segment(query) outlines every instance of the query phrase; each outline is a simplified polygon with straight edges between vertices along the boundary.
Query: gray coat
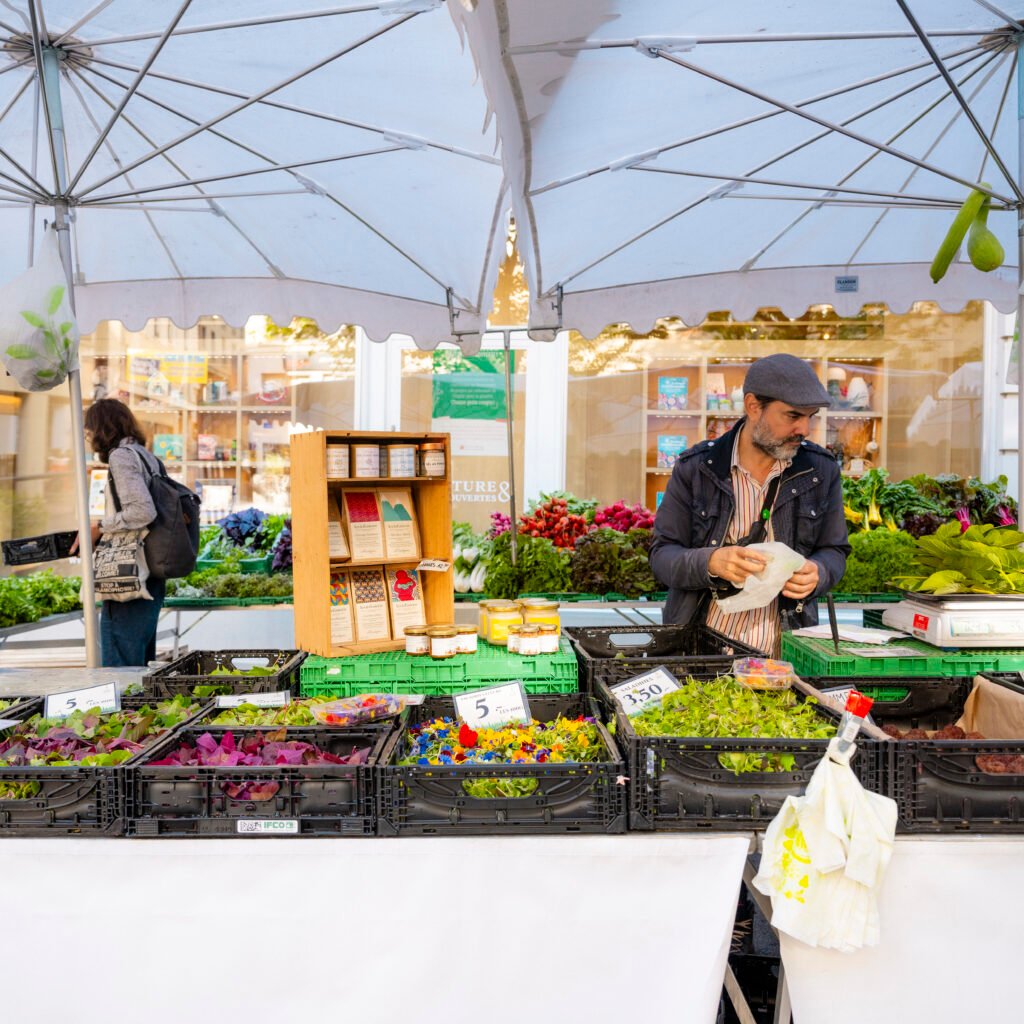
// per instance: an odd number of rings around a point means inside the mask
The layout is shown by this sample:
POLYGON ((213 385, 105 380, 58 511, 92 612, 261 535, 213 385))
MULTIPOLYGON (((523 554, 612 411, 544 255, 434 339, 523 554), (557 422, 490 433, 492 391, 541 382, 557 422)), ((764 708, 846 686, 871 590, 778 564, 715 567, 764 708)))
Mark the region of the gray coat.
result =
MULTIPOLYGON (((692 620, 703 594, 713 587, 707 566, 713 551, 723 544, 736 505, 730 473, 734 442, 745 420, 740 420, 732 430, 717 440, 702 442, 680 455, 656 515, 650 562, 653 574, 669 592, 663 619, 664 623, 686 623, 692 620)), ((813 596, 802 602, 780 597, 783 628, 815 625, 818 620, 815 598, 832 590, 842 577, 850 549, 843 505, 840 469, 829 452, 806 440, 783 474, 771 521, 774 537, 818 564, 820 581, 813 596)))
POLYGON ((121 506, 120 513, 114 507, 111 490, 107 486, 105 500, 106 512, 101 524, 103 534, 132 529, 140 529, 150 525, 156 517, 156 510, 149 488, 149 476, 159 472, 159 460, 146 449, 129 438, 124 438, 118 447, 110 451, 108 458, 109 473, 113 479, 121 506))

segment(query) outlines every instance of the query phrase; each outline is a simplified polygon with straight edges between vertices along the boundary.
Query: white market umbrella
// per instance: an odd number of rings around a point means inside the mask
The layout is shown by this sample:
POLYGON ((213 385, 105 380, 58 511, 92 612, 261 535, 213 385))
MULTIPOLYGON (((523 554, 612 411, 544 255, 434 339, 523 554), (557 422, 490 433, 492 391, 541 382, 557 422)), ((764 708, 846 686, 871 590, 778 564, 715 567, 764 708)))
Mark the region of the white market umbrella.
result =
MULTIPOLYGON (((776 306, 795 317, 814 304, 831 303, 841 315, 854 315, 865 302, 883 302, 899 313, 921 299, 958 311, 970 299, 986 299, 1006 313, 1019 304, 1018 218, 1024 206, 1018 103, 1024 36, 1024 2, 1015 0, 870 0, 837 6, 812 0, 681 3, 676 0, 596 0, 579 6, 538 0, 481 0, 473 12, 460 11, 496 116, 533 304, 530 325, 547 333, 563 325, 593 336, 609 323, 627 321, 638 331, 669 315, 695 325, 711 310, 728 309, 746 320, 761 306, 776 306), (962 258, 936 286, 928 269, 961 201, 981 181, 993 199, 989 224, 1007 250, 1003 269, 983 275, 962 258)), ((1018 483, 1024 488, 1024 447, 1018 483)))
MULTIPOLYGON (((0 238, 0 282, 13 278, 30 263, 44 222, 56 223, 81 330, 111 318, 137 329, 150 317, 167 316, 183 328, 212 313, 237 326, 257 312, 283 323, 298 315, 314 317, 326 329, 357 322, 377 341, 394 332, 409 334, 424 348, 459 335, 469 349, 478 343, 504 241, 504 183, 496 136, 470 55, 441 0, 389 0, 312 5, 306 0, 176 0, 144 4, 134 0, 3 0, 0 4, 0 238)), ((75 445, 80 532, 89 535, 83 450, 75 445)), ((94 664, 96 645, 90 573, 84 596, 88 661, 94 664)), ((72 430, 81 437, 81 392, 77 371, 71 378, 72 430)))

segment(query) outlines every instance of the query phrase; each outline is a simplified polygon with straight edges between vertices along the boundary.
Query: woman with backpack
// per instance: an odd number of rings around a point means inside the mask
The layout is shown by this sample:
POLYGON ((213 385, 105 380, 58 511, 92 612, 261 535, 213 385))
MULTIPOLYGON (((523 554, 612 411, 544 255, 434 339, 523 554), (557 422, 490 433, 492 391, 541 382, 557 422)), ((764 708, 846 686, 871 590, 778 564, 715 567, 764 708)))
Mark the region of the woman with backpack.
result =
MULTIPOLYGON (((149 527, 158 516, 150 488, 150 478, 163 472, 160 460, 146 449, 145 435, 130 409, 117 399, 103 398, 93 403, 85 413, 84 424, 87 439, 93 450, 109 468, 109 483, 106 492, 106 512, 100 524, 92 526, 94 545, 101 535, 149 527)), ((146 578, 141 597, 125 601, 103 600, 100 624, 102 661, 103 667, 144 666, 155 657, 157 625, 166 590, 166 580, 151 574, 146 578)))

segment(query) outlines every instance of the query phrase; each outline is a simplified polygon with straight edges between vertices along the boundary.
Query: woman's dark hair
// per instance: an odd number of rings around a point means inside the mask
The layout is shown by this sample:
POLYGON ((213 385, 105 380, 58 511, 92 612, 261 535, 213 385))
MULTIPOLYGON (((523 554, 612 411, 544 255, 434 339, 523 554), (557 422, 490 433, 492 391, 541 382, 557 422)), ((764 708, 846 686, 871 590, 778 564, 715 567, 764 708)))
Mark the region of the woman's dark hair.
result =
POLYGON ((108 462, 110 452, 118 447, 123 439, 130 438, 145 447, 147 438, 131 410, 123 403, 116 399, 105 398, 96 401, 87 409, 84 419, 84 429, 91 434, 92 450, 99 455, 104 462, 108 462))

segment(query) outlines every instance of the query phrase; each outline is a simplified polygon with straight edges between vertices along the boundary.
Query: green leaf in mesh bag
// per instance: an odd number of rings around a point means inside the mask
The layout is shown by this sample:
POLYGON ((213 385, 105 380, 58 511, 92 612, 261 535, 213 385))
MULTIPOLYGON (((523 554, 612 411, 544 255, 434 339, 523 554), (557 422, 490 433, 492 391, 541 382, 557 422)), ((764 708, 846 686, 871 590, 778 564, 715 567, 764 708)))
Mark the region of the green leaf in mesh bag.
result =
POLYGON ((50 291, 48 295, 48 311, 51 316, 56 313, 63 300, 65 292, 65 285, 56 285, 50 291))
POLYGON ((35 359, 38 354, 33 348, 27 345, 16 344, 10 346, 6 349, 6 353, 10 358, 28 360, 35 359))
POLYGON ((31 311, 22 311, 21 314, 24 320, 32 326, 41 328, 45 326, 42 318, 37 314, 31 311))

